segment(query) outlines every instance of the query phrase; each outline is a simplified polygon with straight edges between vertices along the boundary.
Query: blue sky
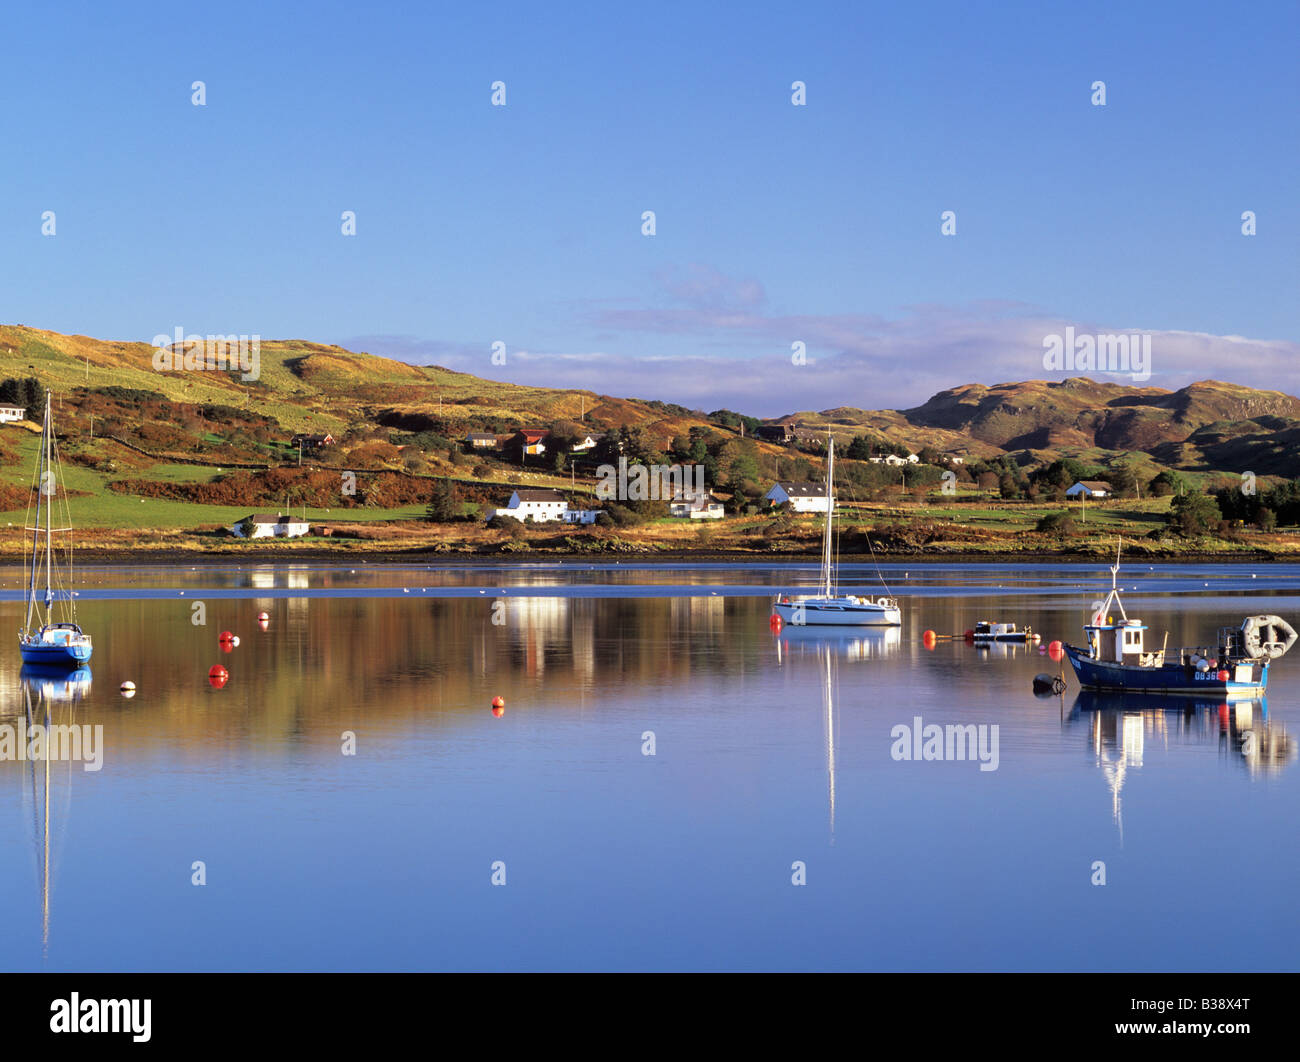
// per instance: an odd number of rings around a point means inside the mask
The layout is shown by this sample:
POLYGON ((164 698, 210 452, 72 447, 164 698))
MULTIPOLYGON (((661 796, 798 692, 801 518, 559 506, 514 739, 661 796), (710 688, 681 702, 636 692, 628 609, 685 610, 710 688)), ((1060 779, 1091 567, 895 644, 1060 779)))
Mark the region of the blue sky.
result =
POLYGON ((1152 386, 1173 387, 1210 376, 1300 394, 1300 66, 1300 3, 1250 4, 814 4, 168 5, 7 7, 0 16, 5 64, 0 84, 0 320, 104 338, 146 340, 174 329, 312 339, 506 379, 777 415, 797 409, 907 407, 948 386, 1045 377, 1043 336, 1063 330, 1152 334, 1152 386), (942 211, 956 211, 957 235, 940 235, 942 211), (356 212, 356 237, 340 234, 342 211, 356 212), (806 82, 807 106, 791 106, 793 81, 806 82), (193 81, 206 82, 206 107, 191 105, 193 81), (1106 107, 1091 105, 1093 81, 1106 82, 1106 107), (506 107, 490 105, 495 80, 506 82, 506 107), (641 235, 642 211, 656 212, 656 235, 641 235), (42 212, 56 212, 56 236, 41 235, 42 212), (1241 235, 1244 210, 1256 212, 1257 235, 1241 235), (806 343, 808 364, 792 365, 791 343, 806 343), (506 343, 506 365, 489 361, 495 340, 506 343))

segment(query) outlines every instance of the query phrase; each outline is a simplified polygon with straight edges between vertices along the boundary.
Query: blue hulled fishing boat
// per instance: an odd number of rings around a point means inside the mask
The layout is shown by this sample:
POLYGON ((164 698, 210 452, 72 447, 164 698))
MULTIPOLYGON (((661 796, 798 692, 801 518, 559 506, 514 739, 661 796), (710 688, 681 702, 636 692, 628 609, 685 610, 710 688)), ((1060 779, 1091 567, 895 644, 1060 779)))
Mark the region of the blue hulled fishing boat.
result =
MULTIPOLYGON (((36 506, 35 521, 24 529, 33 533, 33 543, 26 594, 26 621, 20 632, 20 651, 24 664, 47 667, 78 668, 89 660, 93 652, 92 640, 76 623, 74 594, 72 587, 71 544, 67 546, 66 585, 62 584, 61 568, 57 563, 53 540, 56 533, 71 533, 70 521, 65 518, 61 527, 54 527, 54 509, 60 483, 57 449, 52 423, 51 393, 47 390, 40 449, 35 476, 36 506)), ((66 518, 66 491, 62 491, 64 514, 66 518)))
POLYGON ((1151 693, 1257 697, 1266 690, 1270 665, 1297 643, 1297 633, 1286 621, 1274 615, 1247 616, 1239 628, 1221 627, 1212 646, 1150 649, 1145 646, 1146 624, 1127 616, 1116 584, 1119 567, 1119 550, 1112 571, 1112 585, 1106 600, 1083 627, 1087 647, 1063 646, 1080 683, 1085 689, 1151 693), (1111 610, 1118 609, 1118 620, 1111 610))

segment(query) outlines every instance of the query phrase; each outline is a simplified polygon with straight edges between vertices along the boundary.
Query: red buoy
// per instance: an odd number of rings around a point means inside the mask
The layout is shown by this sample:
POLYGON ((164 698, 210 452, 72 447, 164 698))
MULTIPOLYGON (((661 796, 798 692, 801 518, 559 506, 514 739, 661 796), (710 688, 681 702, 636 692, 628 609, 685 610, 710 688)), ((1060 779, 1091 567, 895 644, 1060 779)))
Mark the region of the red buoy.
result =
POLYGON ((228 630, 225 630, 219 636, 219 641, 224 642, 232 641, 234 637, 233 633, 228 630))
POLYGON ((226 653, 232 653, 234 646, 234 642, 231 640, 223 640, 219 642, 219 646, 222 651, 226 653))
POLYGON ((504 712, 504 707, 500 706, 493 706, 492 713, 494 716, 499 718, 503 716, 504 712))
POLYGON ((926 630, 923 634, 922 642, 924 647, 929 650, 935 649, 937 639, 934 630, 926 630))
POLYGON ((780 616, 774 613, 769 617, 769 626, 772 631, 779 631, 783 622, 780 616))
POLYGON ((257 618, 258 622, 269 622, 269 615, 266 611, 262 611, 258 613, 257 618))
POLYGON ((1222 669, 1217 672, 1217 677, 1219 681, 1223 681, 1225 682, 1229 680, 1229 673, 1226 669, 1222 669))
POLYGON ((1058 640, 1053 640, 1048 647, 1048 654, 1051 659, 1055 661, 1061 660, 1064 655, 1063 644, 1058 640))
POLYGON ((964 633, 964 637, 966 641, 974 641, 974 633, 975 633, 973 629, 967 629, 964 633))
POLYGON ((222 689, 229 679, 229 673, 224 666, 218 664, 212 666, 209 671, 208 676, 210 685, 217 689, 222 689))
POLYGON ((503 709, 505 705, 504 698, 497 696, 491 701, 493 709, 499 708, 503 709))

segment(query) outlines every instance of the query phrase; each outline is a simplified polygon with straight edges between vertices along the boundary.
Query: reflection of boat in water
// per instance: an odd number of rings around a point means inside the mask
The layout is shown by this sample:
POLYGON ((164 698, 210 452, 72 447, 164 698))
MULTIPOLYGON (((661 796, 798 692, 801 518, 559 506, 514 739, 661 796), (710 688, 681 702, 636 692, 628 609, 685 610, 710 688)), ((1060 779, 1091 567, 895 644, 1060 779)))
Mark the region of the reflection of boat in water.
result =
POLYGON ((1122 836, 1121 795, 1127 771, 1142 766, 1148 740, 1157 737, 1166 748, 1173 744, 1196 745, 1217 744, 1221 752, 1253 773, 1281 769, 1297 757, 1295 741, 1283 728, 1269 722, 1267 700, 1261 697, 1231 701, 1218 698, 1190 699, 1184 695, 1165 696, 1082 690, 1077 695, 1065 725, 1084 723, 1088 727, 1092 747, 1112 792, 1113 814, 1122 836))
POLYGON ((779 663, 788 663, 792 655, 791 648, 802 658, 805 654, 813 657, 818 670, 821 686, 827 769, 827 794, 830 844, 834 844, 836 798, 836 740, 835 694, 838 687, 836 672, 840 658, 857 659, 855 655, 860 647, 851 644, 863 641, 884 643, 891 634, 893 645, 898 643, 900 632, 883 630, 859 633, 858 637, 830 637, 824 629, 815 636, 812 631, 800 631, 798 636, 790 638, 783 633, 777 645, 779 663), (783 651, 781 640, 786 643, 783 651))
MULTIPOLYGON (((48 955, 51 919, 51 863, 52 769, 48 743, 45 756, 25 756, 29 785, 23 786, 23 803, 30 799, 38 881, 43 954, 48 955)), ((90 685, 89 669, 68 670, 44 668, 27 665, 22 670, 25 704, 26 735, 32 733, 32 727, 40 725, 48 735, 52 727, 52 709, 55 704, 77 702, 90 685), (47 672, 35 676, 30 672, 47 672)), ((66 762, 67 777, 64 787, 64 813, 70 800, 72 760, 66 762)), ((74 721, 69 715, 68 725, 74 721)), ((59 774, 66 773, 61 766, 59 774)))
POLYGON ((64 701, 78 699, 90 690, 93 675, 89 667, 83 666, 70 670, 64 667, 52 667, 26 663, 20 670, 20 678, 29 691, 36 691, 44 701, 64 701))
POLYGON ((1248 616, 1239 628, 1220 627, 1214 647, 1145 649, 1144 645, 1145 623, 1127 617, 1116 583, 1120 560, 1117 552, 1117 562, 1111 567, 1112 583, 1108 596, 1084 627, 1087 649, 1066 644, 1063 648, 1084 688, 1216 697, 1261 695, 1267 686, 1270 664, 1291 649, 1300 637, 1287 622, 1274 615, 1248 616), (1120 611, 1118 621, 1110 612, 1112 604, 1120 611))
POLYGON ((775 635, 779 662, 784 654, 821 653, 850 660, 866 660, 890 655, 898 651, 902 644, 901 629, 896 627, 847 629, 820 627, 782 626, 775 635))

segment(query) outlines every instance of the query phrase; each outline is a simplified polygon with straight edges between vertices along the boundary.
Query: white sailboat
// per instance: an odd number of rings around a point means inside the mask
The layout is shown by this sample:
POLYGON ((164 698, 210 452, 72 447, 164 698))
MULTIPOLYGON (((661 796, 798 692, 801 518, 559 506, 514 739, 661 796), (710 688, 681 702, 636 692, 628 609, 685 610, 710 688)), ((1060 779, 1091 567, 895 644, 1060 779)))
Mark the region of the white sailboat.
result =
POLYGON ((901 626, 901 612, 897 600, 889 593, 872 598, 838 594, 832 530, 835 505, 834 486, 834 439, 828 439, 827 506, 819 593, 811 595, 781 595, 773 605, 775 615, 784 623, 793 625, 842 626, 901 626))

